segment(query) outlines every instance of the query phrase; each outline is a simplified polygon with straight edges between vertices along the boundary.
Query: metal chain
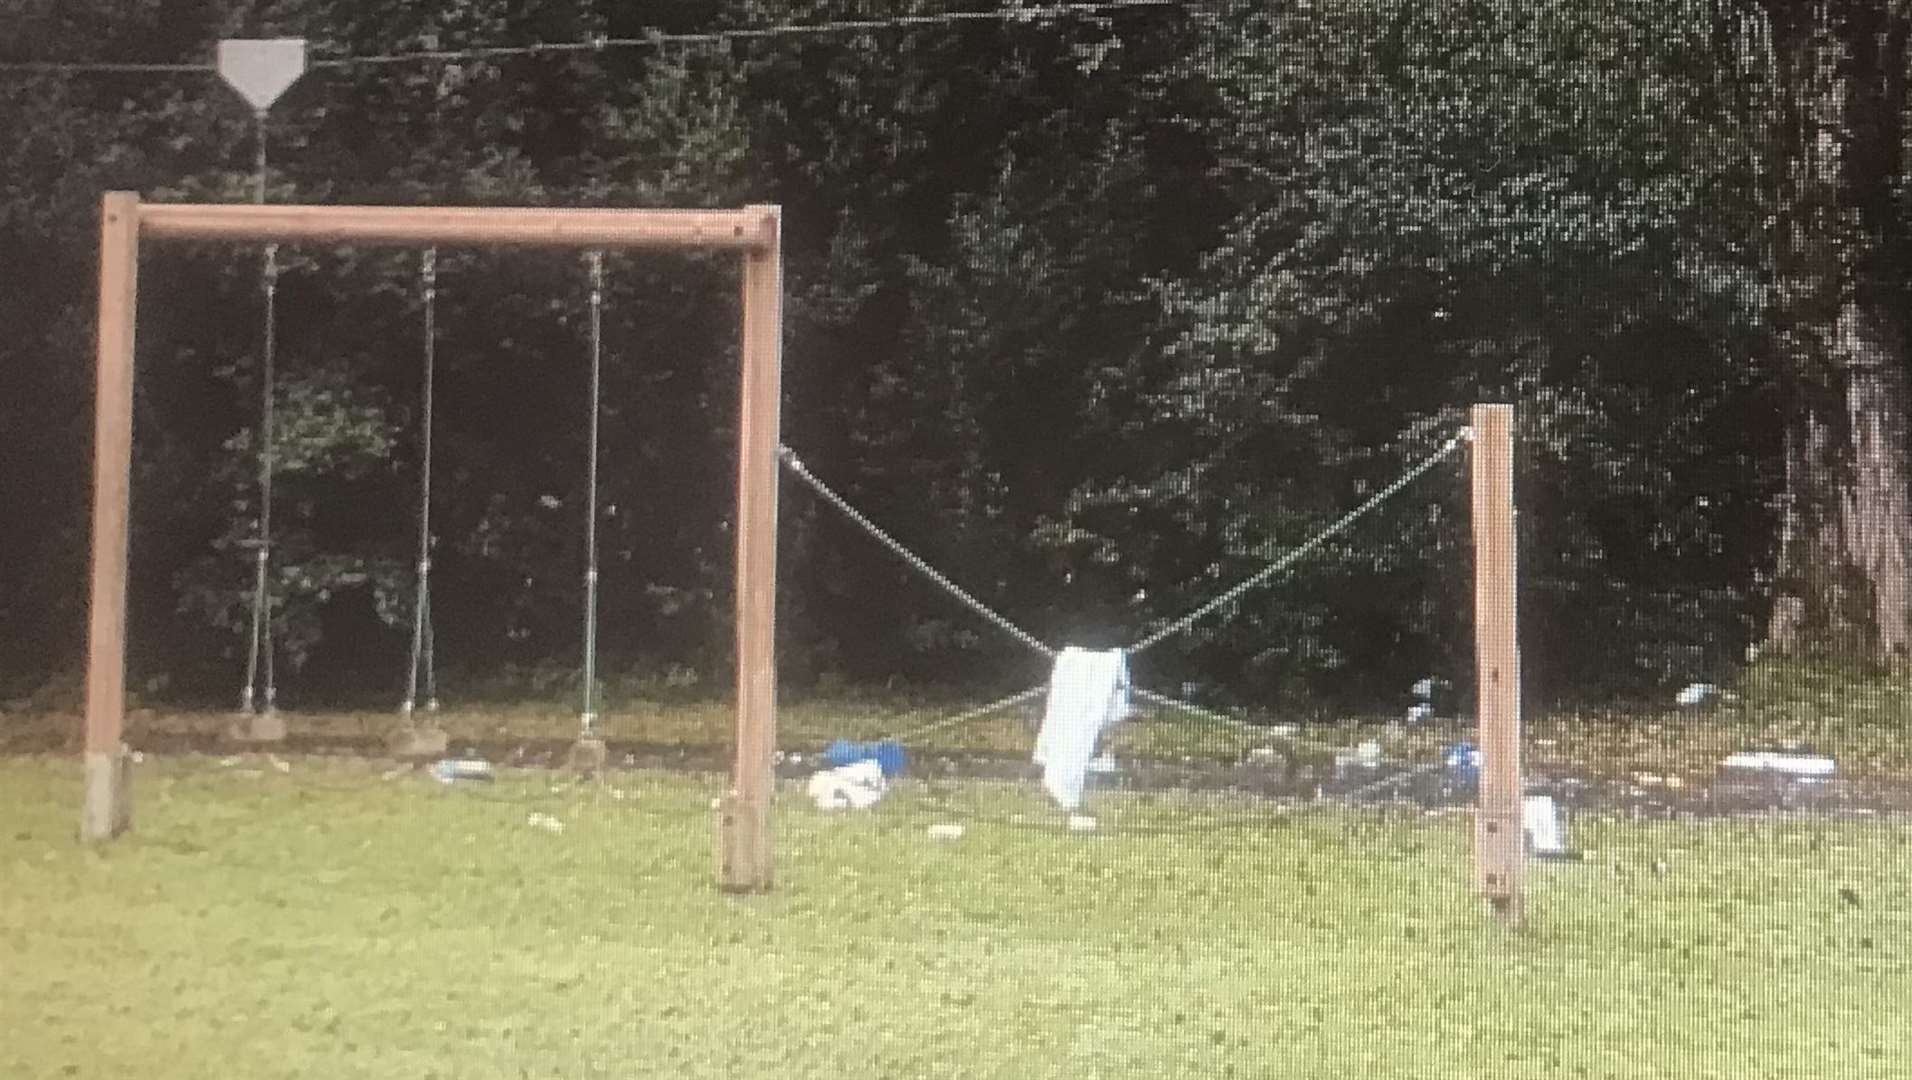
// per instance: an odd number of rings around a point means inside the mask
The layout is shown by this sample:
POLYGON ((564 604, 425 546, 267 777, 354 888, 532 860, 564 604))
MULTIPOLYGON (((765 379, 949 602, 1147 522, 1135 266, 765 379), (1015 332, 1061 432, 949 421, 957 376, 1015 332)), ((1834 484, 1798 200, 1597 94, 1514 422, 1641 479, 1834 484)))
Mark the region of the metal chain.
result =
POLYGON ((276 244, 268 244, 264 253, 263 287, 264 305, 261 362, 261 415, 258 456, 258 495, 260 503, 256 518, 254 563, 255 567, 248 659, 242 706, 247 713, 255 711, 262 674, 264 707, 268 713, 276 707, 276 683, 270 608, 270 564, 272 541, 273 482, 276 469, 275 445, 276 437, 276 295, 279 271, 276 244))
MULTIPOLYGON (((276 243, 264 246, 262 275, 263 323, 261 354, 261 415, 258 454, 258 485, 260 504, 256 517, 255 567, 248 655, 242 706, 247 713, 254 712, 263 667, 264 706, 269 714, 277 705, 270 608, 270 556, 272 540, 271 519, 275 465, 276 337, 276 297, 279 273, 276 243)), ((255 116, 257 135, 253 200, 260 205, 266 201, 268 174, 266 112, 260 109, 255 116)))
POLYGON ((432 469, 435 410, 434 396, 436 321, 436 248, 428 249, 421 255, 420 274, 424 324, 421 417, 421 454, 417 572, 412 645, 407 692, 401 711, 409 716, 416 708, 422 675, 425 687, 425 704, 428 711, 438 710, 430 601, 432 469))
POLYGON ((937 585, 952 597, 992 624, 1033 651, 1047 658, 1055 658, 1057 651, 986 605, 945 576, 882 529, 811 472, 789 446, 778 446, 779 459, 792 473, 807 484, 822 498, 873 538, 899 556, 911 567, 937 585))
POLYGON ((1269 565, 1208 602, 1150 634, 1125 650, 1131 657, 1186 631, 1212 613, 1237 601, 1244 595, 1286 571, 1338 534, 1397 494, 1449 456, 1472 437, 1471 429, 1462 429, 1435 453, 1413 467, 1392 483, 1316 534, 1269 565))
POLYGON ((587 507, 584 634, 580 727, 583 738, 594 734, 597 717, 596 682, 598 592, 599 570, 598 564, 597 523, 602 352, 602 313, 604 293, 603 252, 593 251, 587 255, 591 275, 590 312, 590 414, 588 426, 587 507))

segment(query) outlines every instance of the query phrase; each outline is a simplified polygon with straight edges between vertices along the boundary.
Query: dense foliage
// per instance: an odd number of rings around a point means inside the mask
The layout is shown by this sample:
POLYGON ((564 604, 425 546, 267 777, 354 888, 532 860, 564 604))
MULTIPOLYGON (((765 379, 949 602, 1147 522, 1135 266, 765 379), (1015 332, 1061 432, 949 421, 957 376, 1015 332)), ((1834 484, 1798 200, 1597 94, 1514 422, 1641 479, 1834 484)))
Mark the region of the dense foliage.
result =
MULTIPOLYGON (((787 224, 786 438, 813 469, 934 564, 1046 640, 1119 645, 1190 609, 1310 534, 1452 436, 1478 399, 1519 404, 1527 657, 1545 694, 1582 696, 1719 671, 1764 636, 1788 495, 1787 426, 1824 363, 1774 249, 1799 148, 1798 72, 1781 62, 1793 12, 1785 2, 1226 1, 1088 17, 994 20, 495 58, 338 65, 312 70, 274 109, 268 130, 273 201, 701 206, 780 202, 787 224)), ((209 74, 73 74, 0 71, 0 504, 2 673, 40 673, 72 664, 83 623, 94 215, 101 190, 135 189, 154 199, 248 199, 255 133, 242 105, 209 74)), ((586 272, 574 256, 442 252, 437 605, 445 662, 464 671, 563 669, 578 644, 583 500, 586 272)), ((289 254, 280 292, 278 621, 298 694, 390 693, 399 675, 410 598, 421 310, 416 254, 312 248, 289 254)), ((639 677, 721 686, 729 655, 736 283, 725 259, 611 258, 602 506, 607 666, 639 677)), ((150 254, 142 281, 134 592, 139 673, 225 692, 240 652, 255 494, 260 253, 205 249, 150 254)), ((1430 668, 1465 678, 1471 597, 1464 468, 1440 468, 1285 579, 1149 655, 1155 670, 1216 700, 1387 695, 1430 668)), ((305 35, 320 59, 936 12, 943 3, 777 0, 632 5, 590 0, 467 0, 427 6, 340 0, 5 0, 0 59, 200 60, 219 36, 305 35)), ((784 491, 783 649, 791 682, 994 682, 1018 651, 792 484, 784 491)), ((1904 264, 1889 257, 1912 208, 1904 131, 1858 131, 1871 233, 1847 238, 1858 281, 1903 288, 1904 264)), ((1817 25, 1823 55, 1904 67, 1906 11, 1883 0, 1817 25)))

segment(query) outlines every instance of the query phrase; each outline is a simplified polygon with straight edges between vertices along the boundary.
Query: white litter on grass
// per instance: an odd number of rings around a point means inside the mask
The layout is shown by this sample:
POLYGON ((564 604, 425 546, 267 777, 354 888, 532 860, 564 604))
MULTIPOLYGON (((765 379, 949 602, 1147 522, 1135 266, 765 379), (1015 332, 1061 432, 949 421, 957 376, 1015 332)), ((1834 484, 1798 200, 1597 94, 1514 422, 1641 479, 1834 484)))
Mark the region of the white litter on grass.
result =
POLYGON ((291 770, 290 764, 282 759, 274 756, 269 759, 272 766, 276 771, 282 774, 289 774, 291 770))
POLYGON ((1835 775, 1837 762, 1829 756, 1773 751, 1742 751, 1729 756, 1721 763, 1724 768, 1749 771, 1768 772, 1800 777, 1823 778, 1835 775))
POLYGON ((1695 682, 1683 687, 1675 696, 1676 704, 1685 709, 1714 702, 1728 702, 1736 700, 1735 695, 1712 683, 1695 682))
POLYGON ((1567 854, 1558 814, 1553 798, 1549 796, 1528 796, 1523 799, 1523 827, 1529 850, 1538 855, 1555 856, 1567 854))
POLYGON ((564 829, 563 821, 551 815, 540 812, 531 812, 527 818, 527 825, 536 828, 555 834, 561 834, 564 829))
POLYGON ((1407 711, 1405 719, 1408 724, 1418 724, 1433 718, 1435 711, 1432 705, 1422 701, 1411 707, 1407 711))
POLYGON ((887 782, 878 763, 872 760, 863 760, 845 766, 816 773, 810 780, 806 791, 820 810, 855 809, 867 809, 880 800, 887 791, 887 782))
POLYGON ((1250 750, 1247 756, 1249 761, 1255 763, 1271 763, 1277 760, 1276 751, 1270 747, 1258 747, 1250 750))
POLYGON ((143 752, 134 751, 130 754, 131 760, 134 764, 142 764, 146 758, 143 752))
POLYGON ((1073 814, 1068 818, 1068 826, 1071 831, 1080 832, 1091 832, 1096 830, 1098 823, 1095 817, 1087 815, 1073 814))
POLYGON ((952 841, 960 839, 964 834, 964 826, 960 824, 936 824, 929 826, 927 831, 928 837, 933 840, 952 841))
POLYGON ((218 765, 223 768, 229 768, 235 766, 240 763, 241 758, 237 756, 229 756, 219 760, 218 765))

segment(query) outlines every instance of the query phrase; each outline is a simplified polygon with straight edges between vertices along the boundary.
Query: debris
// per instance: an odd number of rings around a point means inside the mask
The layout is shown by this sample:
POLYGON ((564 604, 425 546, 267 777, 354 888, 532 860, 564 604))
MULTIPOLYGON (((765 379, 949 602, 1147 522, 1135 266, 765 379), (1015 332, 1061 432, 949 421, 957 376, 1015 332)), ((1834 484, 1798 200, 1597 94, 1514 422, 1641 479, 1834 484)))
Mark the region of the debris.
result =
POLYGON ((1751 772, 1773 773, 1804 779, 1821 779, 1833 776, 1836 771, 1836 761, 1829 756, 1789 751, 1742 751, 1730 755, 1721 763, 1723 768, 1751 772))
POLYGON ((233 756, 228 756, 219 760, 218 765, 223 768, 230 768, 240 763, 241 758, 235 755, 233 756))
POLYGON ((1525 796, 1522 805, 1523 829, 1528 849, 1535 857, 1555 859, 1577 859, 1580 855, 1567 849, 1557 807, 1552 796, 1525 796))
POLYGON ((1426 722, 1434 717, 1435 711, 1432 705, 1424 701, 1416 704, 1408 709, 1406 715, 1406 723, 1411 725, 1426 722))
POLYGON ((1444 678, 1429 675, 1415 682, 1410 689, 1410 693, 1416 698, 1423 702, 1431 702, 1436 695, 1451 688, 1451 683, 1444 678))
POLYGON ((825 770, 814 775, 809 782, 807 792, 820 810, 853 809, 867 809, 881 799, 887 790, 887 783, 880 764, 876 760, 865 759, 837 768, 825 770))
POLYGON ((1280 723, 1267 726, 1267 731, 1272 735, 1277 737, 1292 738, 1299 734, 1299 725, 1294 723, 1280 723))
POLYGON ((1465 782, 1471 782, 1478 779, 1479 772, 1484 760, 1484 754, 1471 742, 1463 740, 1451 744, 1446 750, 1443 757, 1444 764, 1450 774, 1454 779, 1465 782))
POLYGON ((528 826, 556 834, 562 833, 564 829, 563 821, 551 815, 541 812, 533 812, 528 815, 526 822, 528 826))
POLYGON ((933 840, 953 841, 961 838, 964 834, 964 826, 960 824, 950 823, 931 825, 927 831, 928 837, 933 840))
POLYGON ((1676 704, 1683 708, 1691 708, 1710 703, 1735 700, 1735 696, 1716 685, 1702 682, 1695 682, 1687 685, 1676 694, 1675 699, 1676 704))
POLYGON ((1068 820, 1068 826, 1071 831, 1080 832, 1091 832, 1096 830, 1098 823, 1096 818, 1088 815, 1072 814, 1068 820))
POLYGON ((894 778, 902 773, 907 763, 907 757, 902 747, 892 739, 866 743, 838 739, 831 742, 823 751, 822 761, 833 770, 865 761, 874 761, 880 768, 885 779, 894 778))
POLYGON ((142 752, 134 750, 130 753, 131 761, 135 764, 140 764, 144 762, 145 756, 142 752))
POLYGON ((381 774, 381 780, 388 781, 394 780, 412 771, 410 766, 401 765, 388 770, 381 774))
POLYGON ((290 764, 284 760, 274 756, 269 756, 268 759, 272 767, 278 772, 282 774, 289 774, 291 770, 290 764))
POLYGON ((496 778, 492 765, 486 760, 471 758, 445 759, 434 764, 429 771, 432 777, 442 783, 449 784, 460 781, 490 781, 496 778))
POLYGON ((1119 772, 1119 767, 1111 752, 1105 752, 1099 756, 1092 759, 1086 764, 1086 772, 1093 774, 1109 775, 1119 772))
POLYGON ((1267 764, 1275 762, 1278 758, 1276 751, 1271 747, 1257 747, 1250 750, 1247 755, 1247 760, 1252 763, 1267 764))

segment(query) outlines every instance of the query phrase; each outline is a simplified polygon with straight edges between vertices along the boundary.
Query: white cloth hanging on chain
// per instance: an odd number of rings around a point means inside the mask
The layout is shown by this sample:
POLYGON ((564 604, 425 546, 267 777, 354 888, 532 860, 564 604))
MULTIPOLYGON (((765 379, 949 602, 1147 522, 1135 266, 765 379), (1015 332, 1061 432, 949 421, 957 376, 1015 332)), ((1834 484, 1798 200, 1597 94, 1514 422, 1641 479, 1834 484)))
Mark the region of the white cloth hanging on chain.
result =
POLYGON ((1130 683, 1126 653, 1122 650, 1096 651, 1067 646, 1055 658, 1046 710, 1032 759, 1043 768, 1043 786, 1059 805, 1072 811, 1081 805, 1086 772, 1102 733, 1127 714, 1130 683))

